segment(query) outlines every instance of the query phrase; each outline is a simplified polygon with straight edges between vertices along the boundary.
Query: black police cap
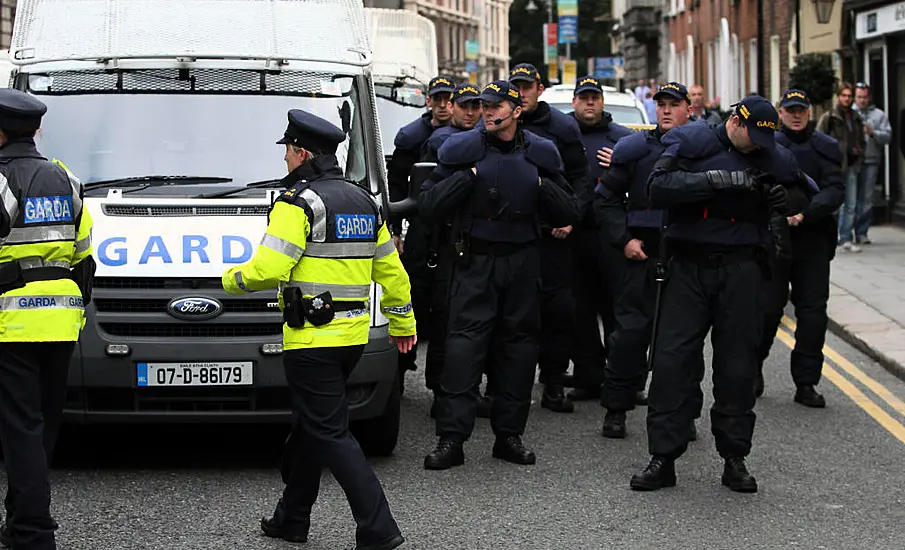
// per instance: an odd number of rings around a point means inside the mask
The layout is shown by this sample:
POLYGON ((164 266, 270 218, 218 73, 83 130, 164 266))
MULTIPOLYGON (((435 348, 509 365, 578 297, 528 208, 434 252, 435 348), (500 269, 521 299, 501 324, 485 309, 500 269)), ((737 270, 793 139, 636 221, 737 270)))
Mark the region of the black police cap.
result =
POLYGON ((512 82, 520 81, 535 82, 541 82, 541 75, 534 65, 527 63, 519 63, 510 72, 509 81, 512 82))
POLYGON ((489 103, 500 103, 504 101, 508 101, 514 106, 521 106, 522 102, 519 90, 512 84, 505 80, 495 80, 484 87, 480 97, 481 100, 489 103))
POLYGON ((582 93, 590 91, 591 92, 602 93, 602 86, 597 78, 590 76, 586 76, 577 80, 573 95, 577 96, 582 93))
POLYGON ((36 131, 40 126, 41 120, 47 109, 45 104, 30 94, 15 89, 3 88, 0 92, 0 129, 10 132, 23 133, 30 133, 36 131))
POLYGON ((313 152, 324 153, 335 153, 338 145, 344 141, 346 136, 342 130, 328 121, 310 113, 299 109, 293 109, 288 112, 289 123, 282 139, 275 143, 280 144, 290 144, 313 152))
POLYGON ((790 89, 785 92, 780 102, 780 107, 784 108, 796 106, 806 108, 810 107, 810 101, 805 91, 798 89, 790 89))
POLYGON ((680 100, 684 100, 690 104, 691 102, 687 87, 683 84, 673 81, 659 86, 656 92, 652 97, 652 99, 656 100, 660 97, 665 96, 680 100))
POLYGON ((452 78, 445 75, 438 75, 429 82, 428 96, 432 96, 438 93, 452 93, 455 91, 456 87, 452 78))
POLYGON ((469 83, 465 83, 456 87, 453 97, 454 102, 458 104, 463 104, 472 101, 480 101, 480 92, 477 87, 469 83))

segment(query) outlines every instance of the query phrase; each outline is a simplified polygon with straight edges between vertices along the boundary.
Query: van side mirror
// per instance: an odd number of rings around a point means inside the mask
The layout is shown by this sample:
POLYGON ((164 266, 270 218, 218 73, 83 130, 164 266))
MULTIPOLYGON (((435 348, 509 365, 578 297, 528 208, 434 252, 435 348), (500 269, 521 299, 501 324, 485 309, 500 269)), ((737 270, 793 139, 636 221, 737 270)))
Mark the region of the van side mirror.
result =
POLYGON ((409 217, 415 214, 418 209, 418 200, 422 184, 427 180, 438 164, 431 162, 419 162, 414 164, 411 170, 409 180, 408 196, 404 200, 390 203, 389 207, 392 214, 404 217, 409 217))

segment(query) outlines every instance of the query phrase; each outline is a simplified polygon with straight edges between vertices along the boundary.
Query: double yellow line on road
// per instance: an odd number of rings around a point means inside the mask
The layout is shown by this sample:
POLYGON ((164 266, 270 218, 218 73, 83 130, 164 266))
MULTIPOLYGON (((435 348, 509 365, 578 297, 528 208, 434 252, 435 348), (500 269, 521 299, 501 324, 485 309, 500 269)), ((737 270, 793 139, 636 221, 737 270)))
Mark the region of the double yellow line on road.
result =
MULTIPOLYGON (((826 360, 823 366, 823 375, 850 398, 889 432, 905 445, 905 425, 891 415, 841 373, 840 370, 845 372, 852 378, 863 385, 875 395, 886 403, 895 412, 905 418, 905 403, 882 385, 830 347, 825 344, 823 351, 826 360)), ((788 347, 793 350, 795 343, 793 335, 796 328, 796 322, 784 315, 782 325, 775 336, 788 347)))

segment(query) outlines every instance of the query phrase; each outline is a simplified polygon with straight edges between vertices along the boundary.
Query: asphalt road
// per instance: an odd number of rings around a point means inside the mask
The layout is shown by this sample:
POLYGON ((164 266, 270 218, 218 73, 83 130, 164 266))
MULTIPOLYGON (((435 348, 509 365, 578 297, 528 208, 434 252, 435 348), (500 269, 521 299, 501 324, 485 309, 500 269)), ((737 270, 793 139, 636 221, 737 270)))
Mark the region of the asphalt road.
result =
MULTIPOLYGON (((629 476, 647 463, 643 407, 630 417, 630 438, 618 442, 598 436, 603 412, 595 403, 581 403, 571 416, 540 409, 537 395, 525 440, 538 453, 538 465, 523 468, 490 458, 492 439, 487 420, 479 420, 475 435, 466 448, 466 465, 443 473, 422 470, 423 455, 434 446, 433 427, 427 413, 429 399, 418 373, 410 373, 404 404, 404 435, 394 457, 373 462, 411 549, 564 549, 746 549, 761 548, 892 549, 905 547, 905 448, 900 440, 828 379, 819 386, 829 401, 827 410, 809 410, 793 403, 787 347, 778 341, 768 368, 766 395, 758 402, 755 446, 748 465, 760 484, 759 494, 739 495, 719 485, 721 463, 714 449, 706 413, 699 425, 700 438, 677 466, 678 486, 652 493, 634 493, 628 487, 629 476)), ((258 518, 271 512, 282 486, 275 466, 284 433, 279 429, 217 427, 188 429, 148 428, 92 430, 83 434, 69 433, 53 479, 53 513, 60 523, 59 544, 63 550, 270 549, 299 547, 260 536, 258 518)), ((352 543, 354 525, 341 491, 328 473, 312 521, 311 542, 301 547, 314 550, 341 548, 352 543)), ((827 343, 889 392, 886 398, 905 400, 905 384, 832 336, 827 343)), ((878 416, 884 411, 892 418, 891 429, 905 431, 905 403, 897 410, 848 374, 843 375, 864 394, 856 399, 878 416)))

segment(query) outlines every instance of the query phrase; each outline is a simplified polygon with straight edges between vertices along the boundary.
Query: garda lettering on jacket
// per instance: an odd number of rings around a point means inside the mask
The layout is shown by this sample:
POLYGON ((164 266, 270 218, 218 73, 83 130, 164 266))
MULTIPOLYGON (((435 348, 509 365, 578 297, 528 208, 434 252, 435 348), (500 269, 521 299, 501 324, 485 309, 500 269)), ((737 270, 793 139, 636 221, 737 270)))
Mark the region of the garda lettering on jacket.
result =
POLYGON ((337 239, 367 239, 374 238, 375 232, 374 228, 375 222, 375 216, 362 214, 337 214, 335 221, 335 234, 337 239))
POLYGON ((57 297, 37 296, 25 296, 19 298, 17 305, 19 309, 34 309, 62 307, 67 308, 80 308, 84 307, 83 300, 81 297, 65 297, 61 298, 57 297))
POLYGON ((30 197, 25 200, 24 211, 24 223, 28 224, 33 223, 73 222, 73 205, 71 196, 67 196, 30 197))

